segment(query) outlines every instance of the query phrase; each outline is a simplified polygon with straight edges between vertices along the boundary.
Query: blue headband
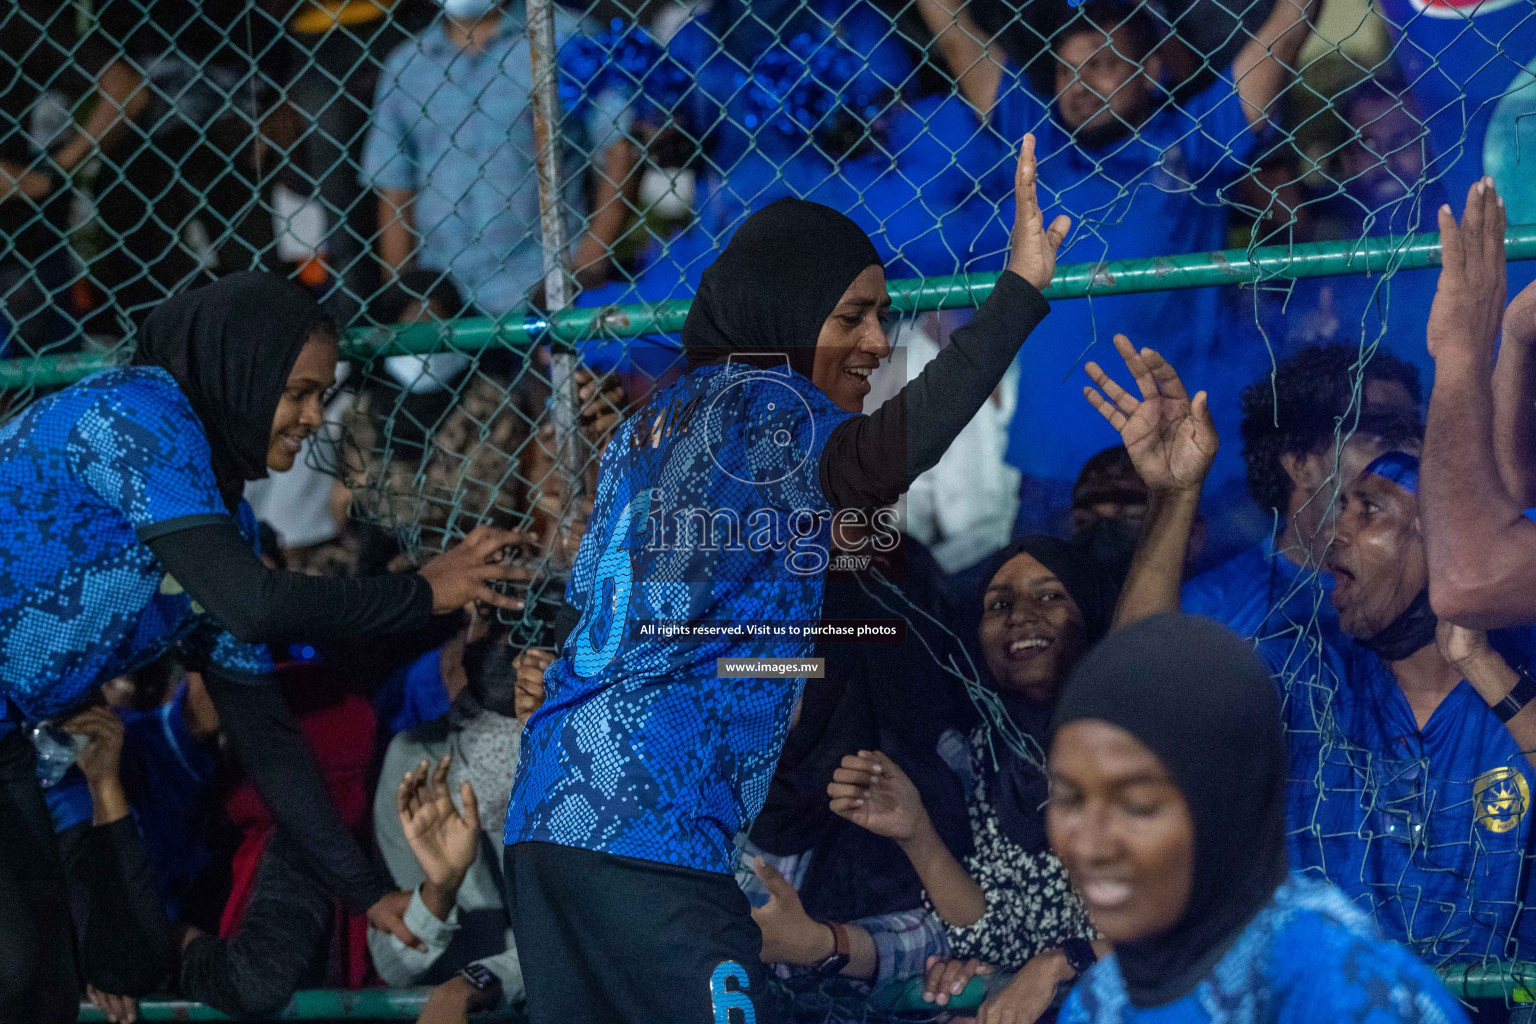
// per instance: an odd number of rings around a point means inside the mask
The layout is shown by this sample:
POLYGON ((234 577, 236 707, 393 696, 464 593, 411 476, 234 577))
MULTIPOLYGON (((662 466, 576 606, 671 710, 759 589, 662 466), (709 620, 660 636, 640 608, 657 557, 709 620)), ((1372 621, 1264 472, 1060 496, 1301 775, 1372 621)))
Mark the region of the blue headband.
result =
POLYGON ((1420 461, 1418 457, 1401 451, 1394 450, 1385 453, 1373 460, 1364 470, 1363 474, 1375 475, 1391 481, 1416 496, 1418 487, 1420 461))

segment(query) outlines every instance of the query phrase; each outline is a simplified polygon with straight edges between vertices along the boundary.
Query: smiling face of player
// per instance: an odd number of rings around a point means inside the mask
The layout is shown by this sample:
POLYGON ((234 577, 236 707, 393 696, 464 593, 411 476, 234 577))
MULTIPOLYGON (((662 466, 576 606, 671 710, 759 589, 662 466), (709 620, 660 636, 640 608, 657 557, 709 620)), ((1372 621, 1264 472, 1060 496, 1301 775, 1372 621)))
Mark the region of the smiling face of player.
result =
POLYGON ((1066 723, 1057 732, 1050 751, 1047 826, 1051 847, 1061 858, 1095 928, 1116 944, 1165 933, 1180 921, 1190 903, 1194 880, 1195 842, 1193 818, 1184 796, 1158 756, 1128 731, 1102 720, 1084 719, 1066 723))
POLYGON ((891 303, 886 287, 884 268, 872 264, 859 274, 841 297, 821 328, 814 354, 812 380, 839 408, 852 413, 863 412, 863 399, 870 393, 869 375, 891 352, 886 332, 891 303))
POLYGON ((326 333, 316 332, 310 336, 297 357, 275 411, 266 458, 268 470, 282 472, 292 468, 305 440, 323 425, 324 396, 335 384, 335 372, 338 355, 337 339, 326 333))

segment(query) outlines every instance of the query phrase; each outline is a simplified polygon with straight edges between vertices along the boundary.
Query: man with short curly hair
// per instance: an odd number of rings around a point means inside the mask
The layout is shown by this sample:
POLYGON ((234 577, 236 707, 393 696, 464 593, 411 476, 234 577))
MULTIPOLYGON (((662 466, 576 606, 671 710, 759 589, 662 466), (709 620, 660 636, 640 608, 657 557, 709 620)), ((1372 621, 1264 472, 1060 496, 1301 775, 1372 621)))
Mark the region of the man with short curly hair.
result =
POLYGON ((1376 457, 1393 448, 1417 451, 1422 439, 1419 374, 1412 365, 1378 350, 1363 365, 1359 348, 1334 343, 1304 349, 1243 390, 1241 429, 1249 492, 1260 507, 1273 516, 1274 528, 1262 541, 1184 585, 1183 608, 1219 620, 1244 636, 1257 636, 1274 626, 1317 624, 1326 630, 1336 627, 1336 614, 1326 599, 1332 578, 1318 573, 1333 534, 1333 519, 1338 491, 1376 457))

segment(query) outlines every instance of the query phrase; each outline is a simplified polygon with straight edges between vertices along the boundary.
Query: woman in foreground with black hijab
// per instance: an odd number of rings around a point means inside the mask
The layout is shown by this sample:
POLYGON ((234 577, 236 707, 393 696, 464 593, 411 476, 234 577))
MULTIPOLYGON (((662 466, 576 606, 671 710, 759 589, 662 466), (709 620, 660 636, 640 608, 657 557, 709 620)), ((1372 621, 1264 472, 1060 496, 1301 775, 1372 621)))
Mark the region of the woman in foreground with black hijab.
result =
POLYGON ((291 467, 304 438, 321 426, 322 397, 333 384, 338 340, 335 326, 303 289, 271 275, 250 271, 171 298, 153 312, 137 336, 134 365, 100 373, 36 402, 0 432, 0 740, 0 1021, 73 1020, 79 1007, 58 856, 36 771, 33 735, 48 736, 47 722, 62 720, 110 678, 135 670, 176 644, 201 665, 233 750, 326 886, 376 925, 414 942, 402 919, 405 903, 339 823, 313 761, 268 674, 274 666, 266 642, 339 640, 423 629, 433 615, 456 611, 470 601, 511 604, 488 585, 514 571, 491 560, 517 536, 484 527, 415 574, 365 579, 318 578, 266 569, 257 557, 255 519, 241 495, 245 482, 291 467))
MULTIPOLYGON (((1033 138, 1025 136, 1016 173, 1017 214, 1007 268, 973 320, 919 376, 871 416, 860 416, 870 373, 889 352, 883 321, 891 303, 875 246, 850 218, 817 203, 781 199, 749 217, 704 275, 682 331, 691 370, 622 425, 602 458, 597 496, 565 599, 582 614, 546 677, 547 700, 527 724, 507 822, 507 877, 533 1024, 770 1021, 759 932, 732 875, 733 840, 760 810, 801 691, 814 638, 803 630, 820 619, 834 513, 846 528, 872 525, 859 511, 887 506, 938 459, 991 393, 1048 307, 1040 291, 1049 285, 1068 220, 1060 216, 1046 229, 1036 197, 1033 138), (742 634, 667 635, 659 630, 688 623, 737 625, 742 634), (720 676, 736 658, 748 660, 733 679, 720 676)), ((828 929, 825 970, 847 957, 828 929)))
POLYGON ((1317 1021, 1464 1022, 1466 1017, 1427 967, 1406 949, 1378 938, 1370 919, 1328 882, 1288 873, 1285 834, 1286 756, 1277 698, 1267 670, 1250 645, 1210 619, 1163 613, 1114 632, 1079 664, 1057 706, 1050 756, 1049 835, 1097 929, 1114 944, 1114 953, 1091 968, 1074 989, 1060 1015, 1061 1024, 1207 1024, 1310 1024, 1317 1021))
POLYGON ((983 1019, 993 1022, 1032 1024, 1055 1000, 1059 989, 1107 947, 1092 945, 1093 933, 1059 860, 1047 847, 1044 814, 1047 791, 1044 761, 1049 725, 1062 685, 1085 652, 1106 633, 1115 607, 1114 571, 1079 544, 1039 535, 1021 539, 991 559, 977 636, 988 682, 1008 722, 994 724, 992 710, 970 734, 966 809, 970 820, 971 853, 957 860, 941 841, 932 819, 945 808, 926 806, 912 780, 882 751, 863 751, 844 757, 827 788, 832 812, 898 843, 921 879, 926 904, 946 925, 950 956, 931 961, 924 984, 925 998, 943 1007, 976 974, 992 975, 983 1019))

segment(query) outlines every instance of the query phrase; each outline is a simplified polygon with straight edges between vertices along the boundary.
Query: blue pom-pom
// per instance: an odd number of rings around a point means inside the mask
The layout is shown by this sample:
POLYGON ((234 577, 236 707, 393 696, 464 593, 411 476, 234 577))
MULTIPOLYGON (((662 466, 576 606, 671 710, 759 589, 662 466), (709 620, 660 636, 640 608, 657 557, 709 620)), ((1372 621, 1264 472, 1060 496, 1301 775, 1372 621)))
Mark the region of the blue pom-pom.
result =
POLYGON ((640 26, 627 26, 617 17, 605 31, 593 36, 575 36, 562 48, 559 57, 559 95, 564 109, 571 116, 582 117, 596 97, 610 91, 618 92, 630 102, 637 116, 652 120, 661 120, 677 106, 689 83, 687 72, 640 26))
POLYGON ((750 71, 737 76, 748 112, 743 119, 747 127, 770 126, 784 136, 794 139, 813 137, 819 141, 836 131, 854 129, 865 133, 884 109, 885 91, 870 84, 862 59, 840 40, 823 33, 802 32, 765 53, 750 71))

